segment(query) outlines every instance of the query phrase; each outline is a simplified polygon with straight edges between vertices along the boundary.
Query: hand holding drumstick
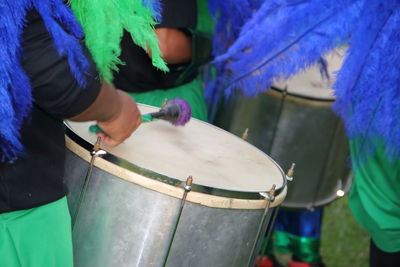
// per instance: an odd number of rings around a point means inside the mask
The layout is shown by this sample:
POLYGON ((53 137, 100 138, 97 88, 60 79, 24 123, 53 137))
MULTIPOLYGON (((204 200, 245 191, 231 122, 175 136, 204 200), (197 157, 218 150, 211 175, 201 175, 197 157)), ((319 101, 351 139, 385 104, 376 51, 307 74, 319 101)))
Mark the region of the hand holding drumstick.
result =
MULTIPOLYGON (((189 104, 183 99, 176 98, 167 102, 165 106, 159 110, 159 111, 147 114, 143 114, 141 117, 141 122, 150 122, 159 119, 163 120, 168 121, 175 126, 183 126, 190 120, 191 116, 191 109, 189 104)), ((98 123, 98 125, 93 125, 89 128, 90 132, 95 133, 103 139, 104 134, 105 130, 102 125, 103 124, 98 123)))

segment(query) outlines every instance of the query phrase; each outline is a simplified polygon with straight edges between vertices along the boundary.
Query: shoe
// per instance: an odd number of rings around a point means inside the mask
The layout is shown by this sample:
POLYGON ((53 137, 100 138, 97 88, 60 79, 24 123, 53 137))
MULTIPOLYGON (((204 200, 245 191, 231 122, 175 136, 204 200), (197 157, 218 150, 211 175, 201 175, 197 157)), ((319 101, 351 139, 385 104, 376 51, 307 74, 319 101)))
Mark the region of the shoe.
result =
POLYGON ((324 263, 320 262, 321 263, 316 263, 302 262, 296 261, 292 261, 288 263, 288 267, 326 267, 324 263))
POLYGON ((273 255, 268 255, 270 256, 258 256, 255 261, 254 267, 282 267, 284 266, 280 264, 273 255))

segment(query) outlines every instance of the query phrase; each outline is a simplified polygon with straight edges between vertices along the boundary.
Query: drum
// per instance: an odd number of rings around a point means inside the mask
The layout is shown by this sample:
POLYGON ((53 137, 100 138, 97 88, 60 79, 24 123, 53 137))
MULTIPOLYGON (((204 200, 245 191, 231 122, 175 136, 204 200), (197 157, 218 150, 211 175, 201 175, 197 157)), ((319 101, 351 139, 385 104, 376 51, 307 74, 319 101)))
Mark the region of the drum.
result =
MULTIPOLYGON (((341 120, 330 109, 335 99, 330 80, 322 77, 319 68, 315 66, 287 81, 279 81, 273 89, 254 98, 238 97, 221 106, 217 113, 215 124, 239 136, 248 128, 248 141, 265 152, 273 158, 284 168, 288 168, 292 163, 296 163, 294 181, 288 185, 288 193, 282 206, 289 208, 313 209, 329 203, 349 190, 351 183, 348 165, 348 146, 341 120)), ((340 68, 344 52, 336 51, 326 57, 330 67, 330 73, 340 68)))
MULTIPOLYGON (((157 121, 142 124, 138 130, 120 146, 114 148, 106 147, 92 149, 97 137, 89 133, 88 128, 93 122, 80 123, 67 122, 66 146, 67 170, 65 182, 69 188, 68 200, 73 222, 73 237, 75 267, 110 266, 136 266, 147 267, 154 266, 193 267, 216 266, 242 267, 250 264, 257 253, 258 240, 269 226, 274 209, 282 202, 286 194, 286 176, 278 165, 264 153, 240 138, 204 122, 192 119, 185 127, 176 127, 165 121, 157 121), (190 185, 189 175, 194 180, 190 185)), ((155 112, 155 108, 139 104, 142 113, 155 112)))

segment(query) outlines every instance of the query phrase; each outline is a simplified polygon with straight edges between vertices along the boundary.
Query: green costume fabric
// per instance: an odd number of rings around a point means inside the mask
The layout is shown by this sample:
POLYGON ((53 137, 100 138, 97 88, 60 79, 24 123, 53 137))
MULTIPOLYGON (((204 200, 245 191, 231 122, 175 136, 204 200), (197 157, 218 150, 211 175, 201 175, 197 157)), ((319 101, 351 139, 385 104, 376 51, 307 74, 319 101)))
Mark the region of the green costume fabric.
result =
POLYGON ((197 3, 198 13, 196 30, 201 31, 207 33, 212 33, 214 26, 214 22, 209 12, 208 7, 207 0, 198 0, 197 3))
POLYGON ((349 206, 358 223, 362 225, 370 234, 378 248, 386 252, 396 252, 400 251, 400 160, 390 161, 384 152, 384 146, 380 145, 375 154, 362 161, 356 161, 356 159, 363 158, 359 154, 361 142, 356 141, 350 141, 350 146, 353 163, 353 170, 355 176, 349 198, 349 206))
POLYGON ((275 242, 275 247, 278 252, 283 253, 292 253, 293 257, 302 261, 312 263, 317 263, 321 262, 321 257, 319 254, 320 239, 318 238, 306 237, 302 237, 283 231, 276 230, 274 234, 275 242))
POLYGON ((0 214, 0 266, 9 267, 73 267, 73 261, 71 227, 71 219, 68 209, 66 197, 57 201, 35 208, 5 213, 0 214))
POLYGON ((188 83, 178 87, 166 90, 157 90, 141 93, 129 93, 137 102, 154 106, 160 107, 165 99, 182 98, 188 102, 191 107, 192 111, 192 117, 205 121, 207 121, 207 111, 204 98, 203 89, 202 83, 200 78, 196 78, 196 79, 188 83))
POLYGON ((318 263, 322 261, 319 251, 320 243, 320 238, 306 237, 299 236, 285 231, 278 230, 274 230, 273 235, 269 239, 263 238, 261 244, 261 248, 260 255, 273 255, 275 251, 279 253, 291 254, 293 258, 299 261, 311 263, 318 263))

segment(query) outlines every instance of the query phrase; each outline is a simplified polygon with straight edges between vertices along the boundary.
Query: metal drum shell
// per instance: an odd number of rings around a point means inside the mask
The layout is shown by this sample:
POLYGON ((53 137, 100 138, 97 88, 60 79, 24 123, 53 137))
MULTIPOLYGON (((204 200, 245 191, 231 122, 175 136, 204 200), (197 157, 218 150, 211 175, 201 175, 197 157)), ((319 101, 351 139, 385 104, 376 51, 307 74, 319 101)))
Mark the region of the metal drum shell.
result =
MULTIPOLYGON (((74 217, 78 206, 77 199, 82 189, 84 177, 88 168, 91 145, 69 130, 66 137, 67 173, 65 179, 70 191, 68 197, 74 226, 73 231, 75 266, 161 266, 166 254, 168 243, 171 237, 184 190, 180 187, 181 181, 148 173, 142 175, 129 169, 135 165, 111 155, 96 159, 95 163, 85 196, 79 206, 78 217, 74 217)), ((259 199, 258 192, 232 192, 194 185, 194 190, 190 192, 173 242, 166 266, 245 266, 252 246, 255 240, 257 229, 267 202, 259 199)), ((278 189, 279 194, 273 206, 280 204, 286 193, 286 186, 278 189)), ((272 213, 273 207, 267 212, 272 213)))
POLYGON ((349 174, 348 145, 343 125, 339 118, 330 110, 334 100, 328 98, 324 99, 309 97, 287 92, 277 88, 273 89, 254 98, 238 97, 222 105, 217 114, 215 124, 222 128, 240 136, 246 128, 249 128, 249 134, 248 141, 269 155, 285 169, 290 167, 292 163, 296 163, 294 180, 288 184, 288 192, 282 206, 287 208, 304 209, 310 209, 323 206, 338 198, 337 191, 347 192, 351 185, 351 178, 349 174))

